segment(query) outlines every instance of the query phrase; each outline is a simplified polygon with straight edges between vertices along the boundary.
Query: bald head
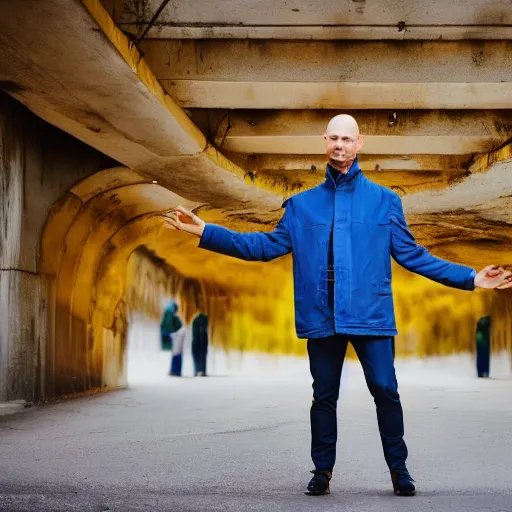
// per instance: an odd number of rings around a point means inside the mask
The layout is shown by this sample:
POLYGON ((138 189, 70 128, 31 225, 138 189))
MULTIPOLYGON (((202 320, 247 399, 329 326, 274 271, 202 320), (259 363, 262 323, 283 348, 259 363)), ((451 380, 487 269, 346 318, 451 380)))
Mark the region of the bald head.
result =
POLYGON ((343 173, 347 172, 355 159, 359 150, 361 149, 363 141, 356 121, 352 116, 345 114, 341 114, 332 118, 328 124, 324 138, 326 142, 326 152, 329 158, 329 163, 335 168, 343 173))
POLYGON ((329 122, 326 131, 326 135, 335 134, 342 134, 358 138, 360 134, 359 133, 359 128, 356 120, 352 116, 345 114, 341 114, 332 118, 329 122))

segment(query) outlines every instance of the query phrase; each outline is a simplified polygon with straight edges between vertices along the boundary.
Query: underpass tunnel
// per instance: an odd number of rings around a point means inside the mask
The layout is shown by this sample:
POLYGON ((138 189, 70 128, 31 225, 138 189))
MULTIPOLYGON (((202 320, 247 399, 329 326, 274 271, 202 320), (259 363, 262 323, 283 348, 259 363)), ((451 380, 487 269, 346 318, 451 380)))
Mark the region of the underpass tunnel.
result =
MULTIPOLYGON (((19 332, 10 326, 11 345, 2 354, 7 376, 5 399, 46 399, 100 389, 113 389, 128 385, 127 342, 131 319, 139 319, 156 332, 166 299, 178 300, 185 324, 190 324, 199 296, 210 319, 211 348, 232 361, 231 371, 244 366, 244 357, 259 354, 305 357, 305 342, 295 337, 291 256, 268 263, 243 262, 198 249, 196 239, 171 228, 165 217, 178 203, 197 210, 203 219, 246 231, 273 230, 273 222, 261 224, 244 215, 230 216, 223 211, 183 197, 132 170, 115 163, 39 120, 12 101, 3 97, 4 215, 11 229, 33 225, 16 238, 22 263, 20 273, 29 283, 17 283, 5 284, 15 290, 4 309, 19 320, 19 332), (7 173, 24 168, 26 181, 6 181, 7 173), (20 303, 32 305, 20 311, 20 303), (13 211, 19 214, 18 221, 13 221, 13 211)), ((393 268, 395 304, 400 333, 396 340, 396 356, 423 357, 474 353, 474 328, 481 315, 493 315, 493 352, 503 360, 503 367, 510 369, 512 310, 510 292, 464 292, 448 289, 397 267, 393 268)), ((478 267, 491 262, 507 264, 506 225, 491 224, 489 229, 475 230, 469 212, 462 212, 457 219, 445 214, 442 224, 447 236, 431 250, 435 254, 478 267)), ((428 246, 435 219, 419 212, 411 215, 411 224, 428 246)), ((498 179, 507 169, 505 164, 498 164, 480 176, 498 179)), ((230 368, 219 366, 219 372, 230 368)))
MULTIPOLYGON (((348 0, 344 2, 293 0, 46 0, 42 2, 0 0, 0 459, 0 510, 117 510, 278 510, 304 512, 312 509, 308 493, 324 493, 331 484, 330 508, 381 511, 393 500, 393 511, 409 511, 411 502, 393 495, 412 492, 408 469, 418 483, 414 510, 511 510, 512 289, 461 291, 408 272, 390 257, 447 283, 471 289, 470 270, 433 262, 411 239, 437 257, 480 270, 492 263, 512 272, 512 0, 430 0, 348 0), (266 263, 243 261, 199 248, 198 238, 173 228, 169 217, 180 204, 208 223, 245 233, 274 231, 287 206, 297 222, 290 236, 271 237, 283 249, 293 237, 293 253, 266 263), (335 171, 349 170, 326 157, 330 119, 342 113, 354 116, 363 137, 332 135, 359 152, 348 185, 335 171), (170 322, 185 337, 169 338, 161 324, 172 301, 182 322, 170 322), (208 316, 208 355, 206 372, 199 370, 197 345, 204 349, 204 319, 199 312, 208 316), (184 339, 183 374, 178 379, 170 364, 184 339), (339 334, 333 340, 298 339, 295 325, 314 335, 339 334), (345 337, 341 331, 380 335, 370 340, 345 337), (339 449, 337 458, 320 459, 313 454, 339 449)), ((204 244, 238 244, 225 230, 207 229, 204 244)), ((261 243, 262 257, 272 257, 261 243)))
MULTIPOLYGON (((191 203, 155 183, 148 183, 135 173, 123 168, 113 168, 96 173, 75 185, 51 210, 42 239, 41 272, 49 278, 52 302, 49 306, 51 320, 50 324, 51 352, 47 352, 47 396, 59 396, 97 388, 114 388, 126 384, 125 357, 128 312, 149 311, 155 316, 161 314, 162 296, 178 295, 187 324, 191 319, 199 293, 213 322, 212 337, 213 343, 227 334, 223 324, 237 296, 233 292, 233 274, 242 275, 249 267, 246 263, 230 269, 230 265, 218 264, 219 257, 203 261, 189 236, 175 231, 165 221, 165 214, 179 204, 191 207, 191 203), (129 264, 132 253, 140 247, 154 255, 151 264, 160 266, 169 280, 164 287, 154 279, 143 280, 137 277, 141 270, 129 264), (146 301, 154 292, 153 287, 157 292, 159 308, 154 305, 154 299, 146 301)), ((276 293, 266 282, 254 288, 250 283, 259 279, 256 273, 252 278, 244 279, 246 295, 276 293)), ((272 344, 272 337, 266 336, 267 343, 272 344)))
MULTIPOLYGON (((274 295, 279 299, 284 289, 261 280, 261 275, 245 263, 226 265, 219 256, 204 259, 189 236, 175 231, 165 221, 165 214, 179 204, 192 205, 156 183, 146 183, 134 173, 121 167, 102 171, 84 180, 71 189, 52 209, 43 235, 41 269, 46 276, 51 276, 52 316, 51 321, 52 353, 48 355, 48 396, 57 396, 79 392, 94 388, 113 388, 126 385, 126 342, 129 316, 144 314, 158 325, 165 297, 178 299, 185 324, 190 323, 199 297, 212 320, 211 343, 228 347, 232 344, 230 328, 239 332, 234 344, 242 350, 250 349, 256 337, 245 335, 240 326, 241 304, 237 305, 239 293, 245 293, 247 307, 251 307, 250 297, 256 295, 256 302, 267 302, 268 315, 277 305, 269 303, 274 295), (232 281, 238 277, 241 287, 232 281)), ((259 328, 260 336, 266 341, 256 345, 271 347, 281 330, 279 325, 270 323, 259 328), (276 336, 264 334, 264 328, 276 330, 276 336)), ((270 281, 276 283, 282 266, 274 264, 266 273, 270 281)), ((287 316, 288 337, 292 331, 292 318, 287 316)))
MULTIPOLYGON (((127 344, 130 317, 152 324, 148 349, 153 351, 158 342, 155 337, 165 301, 172 298, 178 301, 184 324, 190 324, 199 297, 210 319, 212 347, 223 352, 260 353, 305 356, 305 344, 294 335, 293 289, 290 258, 286 257, 270 264, 246 263, 199 250, 196 239, 172 229, 165 219, 166 213, 179 204, 191 205, 177 195, 155 183, 146 183, 128 169, 115 168, 102 171, 78 183, 51 211, 42 240, 42 272, 51 278, 52 298, 51 343, 52 353, 47 353, 47 396, 58 396, 99 388, 113 389, 127 384, 127 344)), ((400 334, 396 341, 397 356, 424 357, 474 352, 474 330, 478 318, 491 313, 494 322, 493 351, 509 361, 511 352, 511 294, 495 292, 468 293, 449 289, 396 267, 394 271, 394 293, 400 334)), ((209 217, 207 210, 200 214, 209 217)))
MULTIPOLYGON (((147 38, 138 48, 97 0, 69 3, 55 0, 31 7, 20 1, 12 11, 17 23, 4 23, 0 36, 5 51, 0 54, 2 137, 2 246, 1 250, 2 322, 0 350, 0 400, 49 398, 96 389, 111 389, 127 384, 126 346, 129 319, 141 314, 158 323, 157 303, 145 314, 144 296, 170 295, 177 299, 189 323, 198 289, 211 320, 211 345, 225 352, 305 355, 305 343, 294 335, 293 288, 290 256, 265 264, 243 262, 197 249, 197 239, 171 229, 165 217, 179 203, 197 212, 204 220, 242 231, 271 231, 282 214, 283 199, 320 183, 324 177, 321 133, 330 115, 342 109, 357 116, 369 142, 360 156, 362 170, 374 181, 399 193, 414 237, 438 256, 479 269, 488 264, 510 265, 512 236, 511 199, 512 135, 508 81, 510 45, 505 41, 482 41, 458 41, 369 42, 357 38, 345 44, 350 52, 369 45, 397 74, 397 84, 367 81, 369 62, 351 70, 345 81, 315 82, 295 74, 309 65, 315 73, 335 65, 315 61, 317 54, 332 59, 341 43, 324 38, 312 43, 299 39, 243 42, 235 32, 220 44, 213 31, 207 39, 147 38), (447 86, 441 72, 425 81, 421 74, 440 53, 457 72, 447 86), (164 285, 139 280, 136 262, 165 272, 171 284, 164 285), (409 83, 399 53, 384 51, 400 44, 407 62, 418 60, 414 84, 409 83), (14 25, 32 32, 32 38, 16 37, 14 25), (259 66, 266 43, 270 48, 263 74, 259 66), (493 70, 493 87, 481 82, 493 70), (39 17, 47 21, 46 27, 30 24, 39 17), (64 40, 68 51, 55 60, 64 40), (141 286, 166 292, 139 290, 141 286)), ((494 349, 511 363, 510 292, 456 292, 394 267, 394 295, 400 334, 396 341, 397 355, 420 357, 474 352, 474 327, 480 315, 493 315, 494 349)))

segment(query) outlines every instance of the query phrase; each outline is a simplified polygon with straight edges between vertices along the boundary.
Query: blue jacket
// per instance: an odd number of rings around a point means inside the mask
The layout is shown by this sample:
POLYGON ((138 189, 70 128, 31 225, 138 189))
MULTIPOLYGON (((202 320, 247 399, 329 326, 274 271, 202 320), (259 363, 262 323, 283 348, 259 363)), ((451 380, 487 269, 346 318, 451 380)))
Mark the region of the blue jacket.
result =
POLYGON ((399 196, 391 190, 370 181, 362 174, 357 159, 347 174, 332 173, 328 165, 325 183, 291 197, 284 204, 286 213, 272 233, 238 233, 216 225, 206 224, 199 247, 249 261, 268 261, 292 252, 293 264, 296 330, 299 338, 317 338, 340 334, 396 336, 396 329, 391 284, 391 258, 407 269, 443 284, 460 289, 473 290, 476 270, 434 257, 423 247, 418 245, 407 226, 399 196), (329 306, 328 287, 328 259, 330 232, 333 227, 334 308, 329 306))

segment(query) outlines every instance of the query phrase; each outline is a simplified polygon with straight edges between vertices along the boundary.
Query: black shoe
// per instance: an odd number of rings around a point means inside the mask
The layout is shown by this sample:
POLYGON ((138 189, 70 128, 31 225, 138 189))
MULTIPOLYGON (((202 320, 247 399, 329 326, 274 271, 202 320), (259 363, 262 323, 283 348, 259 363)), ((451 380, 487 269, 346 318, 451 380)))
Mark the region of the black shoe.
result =
POLYGON ((395 495, 406 496, 415 496, 415 488, 414 481, 406 468, 402 470, 391 471, 391 476, 394 492, 395 495))
POLYGON ((329 482, 332 476, 332 472, 325 470, 314 470, 310 472, 314 475, 310 481, 307 487, 307 492, 304 494, 311 496, 316 496, 330 494, 329 482))

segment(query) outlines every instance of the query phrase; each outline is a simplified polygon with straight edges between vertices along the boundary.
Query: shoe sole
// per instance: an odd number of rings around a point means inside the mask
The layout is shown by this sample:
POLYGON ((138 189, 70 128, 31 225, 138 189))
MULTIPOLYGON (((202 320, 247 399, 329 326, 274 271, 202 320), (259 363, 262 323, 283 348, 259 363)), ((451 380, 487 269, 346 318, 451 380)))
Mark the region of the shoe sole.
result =
POLYGON ((330 493, 330 489, 326 489, 325 491, 306 491, 304 494, 308 496, 316 496, 329 495, 330 493))
POLYGON ((411 491, 404 491, 394 490, 394 494, 397 496, 415 496, 416 492, 415 490, 411 491))

